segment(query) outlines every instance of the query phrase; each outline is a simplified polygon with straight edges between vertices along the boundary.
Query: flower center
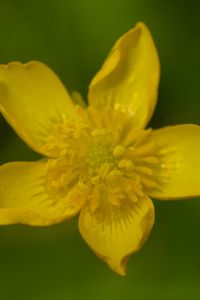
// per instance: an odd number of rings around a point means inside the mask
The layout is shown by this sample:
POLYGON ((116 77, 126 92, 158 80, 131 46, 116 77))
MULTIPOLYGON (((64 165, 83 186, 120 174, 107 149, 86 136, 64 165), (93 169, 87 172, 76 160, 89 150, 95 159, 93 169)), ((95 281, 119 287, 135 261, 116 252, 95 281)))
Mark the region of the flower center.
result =
POLYGON ((89 169, 96 171, 102 164, 107 163, 112 166, 114 166, 115 160, 114 162, 114 158, 112 154, 112 148, 110 147, 107 148, 105 145, 98 144, 100 145, 93 145, 89 151, 87 156, 85 160, 87 165, 88 165, 89 169))
POLYGON ((101 166, 106 164, 107 165, 111 168, 115 165, 116 161, 114 156, 113 155, 113 147, 112 138, 109 132, 106 132, 105 128, 100 130, 96 130, 92 131, 91 136, 91 142, 88 147, 88 150, 85 156, 85 161, 87 168, 88 166, 89 171, 92 175, 97 174, 97 173, 101 166))
POLYGON ((57 126, 52 136, 48 145, 57 153, 57 158, 53 159, 49 159, 47 173, 47 187, 50 194, 59 198, 61 197, 67 200, 70 196, 70 201, 76 201, 85 197, 91 204, 92 209, 96 209, 102 202, 108 202, 119 207, 125 198, 135 202, 152 188, 156 185, 153 175, 153 168, 158 162, 156 145, 152 139, 150 130, 135 130, 131 124, 130 119, 118 112, 98 112, 90 107, 85 113, 79 107, 80 123, 67 121, 62 124, 57 126))

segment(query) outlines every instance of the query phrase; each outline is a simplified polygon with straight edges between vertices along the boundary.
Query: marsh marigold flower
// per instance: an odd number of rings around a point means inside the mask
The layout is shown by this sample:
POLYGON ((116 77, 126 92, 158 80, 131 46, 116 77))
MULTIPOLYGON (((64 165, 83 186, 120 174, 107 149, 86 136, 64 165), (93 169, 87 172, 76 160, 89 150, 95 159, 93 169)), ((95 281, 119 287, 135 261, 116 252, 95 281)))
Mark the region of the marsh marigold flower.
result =
POLYGON ((128 256, 140 249, 150 232, 154 222, 154 208, 150 198, 165 200, 181 199, 200 195, 200 127, 192 124, 171 126, 155 130, 145 128, 153 113, 156 102, 160 70, 158 56, 150 32, 144 24, 140 23, 117 41, 102 67, 93 79, 89 87, 88 106, 78 105, 71 99, 81 100, 75 93, 72 99, 55 74, 45 64, 35 61, 24 64, 16 62, 0 66, 0 112, 17 133, 31 148, 46 157, 36 162, 11 162, 0 167, 0 224, 22 223, 37 226, 47 226, 71 218, 79 213, 79 229, 82 236, 95 253, 116 272, 123 276, 128 256))

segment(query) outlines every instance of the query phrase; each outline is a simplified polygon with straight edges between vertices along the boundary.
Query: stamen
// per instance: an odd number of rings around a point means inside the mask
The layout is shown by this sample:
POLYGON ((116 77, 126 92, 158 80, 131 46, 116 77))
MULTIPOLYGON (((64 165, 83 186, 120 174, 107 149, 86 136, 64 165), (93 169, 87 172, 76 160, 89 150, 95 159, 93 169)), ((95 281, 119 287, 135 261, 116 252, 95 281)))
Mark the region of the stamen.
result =
POLYGON ((115 169, 115 170, 110 171, 108 175, 106 177, 107 182, 108 186, 115 187, 117 187, 119 184, 119 178, 120 178, 122 174, 119 170, 115 169))
POLYGON ((148 168, 149 167, 137 166, 139 167, 134 167, 134 170, 137 172, 145 174, 151 176, 152 174, 152 169, 148 168))
POLYGON ((142 178, 141 176, 141 181, 144 186, 149 189, 154 188, 157 186, 156 182, 150 179, 143 176, 142 178))
POLYGON ((158 152, 155 143, 150 137, 151 130, 144 130, 134 129, 133 122, 128 119, 126 113, 113 111, 109 109, 105 118, 105 110, 99 111, 90 107, 85 112, 81 107, 77 107, 77 114, 80 119, 75 122, 70 121, 63 117, 61 123, 56 125, 46 147, 55 153, 57 158, 48 160, 47 167, 47 180, 46 184, 48 192, 67 201, 67 205, 72 209, 83 201, 87 201, 90 208, 94 213, 101 204, 109 203, 117 208, 122 206, 124 202, 129 199, 133 202, 139 201, 150 189, 155 187, 156 183, 153 177, 153 170, 159 161, 158 152))
POLYGON ((119 168, 121 169, 125 169, 129 170, 133 169, 134 165, 134 163, 130 160, 124 159, 120 161, 118 165, 119 168))
POLYGON ((94 108, 90 106, 87 108, 88 116, 88 117, 91 123, 93 129, 94 128, 101 128, 102 126, 102 122, 100 116, 100 115, 95 108, 94 108))
POLYGON ((137 157, 148 156, 152 154, 154 155, 154 154, 156 150, 155 143, 153 142, 149 142, 149 143, 142 145, 144 146, 139 146, 138 148, 134 147, 130 147, 129 150, 129 155, 134 158, 137 157))
POLYGON ((96 186, 94 186, 91 191, 90 195, 88 197, 88 201, 89 207, 92 213, 93 213, 97 210, 101 203, 101 198, 100 189, 96 186))
POLYGON ((132 146, 130 145, 134 144, 135 140, 136 140, 138 135, 139 135, 140 131, 138 130, 130 130, 127 134, 123 139, 122 141, 122 145, 125 147, 132 146))
POLYGON ((117 195, 111 191, 108 191, 107 194, 107 199, 110 203, 111 204, 114 206, 115 206, 119 208, 121 203, 120 200, 121 199, 117 196, 119 195, 117 195))
POLYGON ((99 170, 98 175, 100 178, 104 179, 108 172, 110 168, 110 167, 109 163, 106 163, 102 164, 99 170))
POLYGON ((118 144, 115 148, 114 146, 113 153, 114 157, 118 157, 122 155, 125 151, 125 148, 123 146, 119 145, 118 144))
POLYGON ((135 147, 137 147, 143 143, 149 136, 152 130, 150 127, 149 129, 141 131, 138 137, 137 138, 137 139, 134 144, 135 147))

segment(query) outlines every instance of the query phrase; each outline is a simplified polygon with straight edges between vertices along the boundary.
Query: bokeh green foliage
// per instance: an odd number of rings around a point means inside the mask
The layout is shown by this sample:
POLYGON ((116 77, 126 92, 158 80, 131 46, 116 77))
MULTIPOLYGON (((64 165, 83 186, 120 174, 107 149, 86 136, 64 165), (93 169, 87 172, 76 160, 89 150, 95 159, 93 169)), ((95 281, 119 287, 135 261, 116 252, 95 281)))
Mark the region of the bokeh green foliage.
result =
MULTIPOLYGON (((19 0, 0 0, 0 63, 18 60, 24 62, 35 59, 45 62, 56 71, 70 91, 79 90, 86 97, 88 84, 100 66, 114 42, 118 37, 129 29, 138 21, 143 21, 151 28, 160 56, 162 72, 158 105, 150 125, 155 128, 169 124, 188 123, 200 123, 200 90, 199 85, 200 53, 200 25, 198 1, 120 0, 37 0, 33 1, 19 0)), ((200 292, 200 198, 178 202, 160 202, 154 201, 156 209, 156 223, 149 239, 141 251, 130 259, 127 276, 121 278, 108 269, 89 249, 80 237, 77 228, 76 220, 45 228, 34 228, 20 225, 0 227, 0 299, 45 300, 107 299, 112 300, 130 299, 147 300, 178 300, 199 299, 200 292)), ((39 157, 24 144, 0 117, 0 163, 16 160, 33 160, 39 157)))

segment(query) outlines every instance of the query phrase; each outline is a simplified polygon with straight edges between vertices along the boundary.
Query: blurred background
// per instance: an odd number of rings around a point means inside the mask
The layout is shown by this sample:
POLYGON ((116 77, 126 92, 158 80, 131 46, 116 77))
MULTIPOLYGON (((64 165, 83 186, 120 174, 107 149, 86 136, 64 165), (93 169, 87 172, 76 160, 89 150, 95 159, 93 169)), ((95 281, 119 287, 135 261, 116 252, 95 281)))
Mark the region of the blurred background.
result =
MULTIPOLYGON (((0 0, 0 64, 15 60, 25 62, 36 59, 46 63, 59 75, 70 91, 79 90, 85 97, 89 82, 101 65, 116 39, 139 21, 144 21, 150 28, 159 52, 162 70, 158 104, 151 125, 155 128, 170 124, 187 123, 200 123, 200 90, 199 86, 200 52, 200 20, 199 16, 200 6, 197 1, 171 0, 166 1, 152 0, 42 0, 0 0)), ((156 223, 149 239, 140 252, 130 258, 126 277, 122 278, 115 274, 91 252, 78 233, 76 220, 45 228, 34 228, 20 225, 0 227, 0 299, 47 300, 107 299, 112 300, 130 299, 147 300, 179 300, 198 299, 200 295, 200 198, 178 202, 160 202, 154 201, 156 209, 156 223)), ((0 163, 17 160, 34 160, 38 158, 15 134, 0 116, 0 163)))

